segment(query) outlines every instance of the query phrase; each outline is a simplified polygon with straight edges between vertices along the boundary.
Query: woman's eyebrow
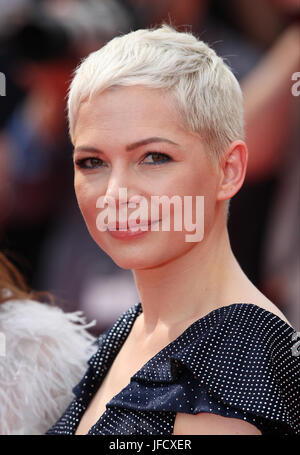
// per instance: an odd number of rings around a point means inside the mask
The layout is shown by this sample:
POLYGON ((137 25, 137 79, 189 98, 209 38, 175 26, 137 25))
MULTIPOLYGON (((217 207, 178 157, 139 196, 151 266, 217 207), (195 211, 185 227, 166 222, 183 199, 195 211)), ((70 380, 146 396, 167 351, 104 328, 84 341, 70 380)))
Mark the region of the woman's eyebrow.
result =
POLYGON ((152 143, 165 142, 176 146, 180 145, 168 139, 160 137, 149 137, 151 138, 147 138, 134 143, 126 146, 126 151, 130 151, 139 147, 152 143))
MULTIPOLYGON (((128 145, 126 147, 126 151, 130 152, 131 151, 139 147, 153 143, 165 142, 176 146, 180 145, 166 138, 158 137, 151 137, 136 142, 128 145)), ((89 152, 93 152, 104 153, 102 150, 97 148, 86 145, 87 146, 83 145, 74 148, 74 153, 77 151, 89 152)))

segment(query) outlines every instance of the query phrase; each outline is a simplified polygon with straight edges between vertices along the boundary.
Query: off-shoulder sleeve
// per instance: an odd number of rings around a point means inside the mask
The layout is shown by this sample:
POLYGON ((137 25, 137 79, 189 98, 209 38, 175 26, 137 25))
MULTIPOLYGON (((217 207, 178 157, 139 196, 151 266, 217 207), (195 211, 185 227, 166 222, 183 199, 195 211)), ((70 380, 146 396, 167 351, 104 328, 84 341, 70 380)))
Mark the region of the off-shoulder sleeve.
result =
POLYGON ((195 343, 172 356, 171 362, 174 369, 174 375, 180 375, 185 369, 193 378, 195 386, 198 382, 198 390, 202 391, 194 400, 194 408, 193 413, 201 412, 206 408, 208 412, 213 412, 232 417, 236 415, 256 425, 264 434, 273 433, 300 434, 300 358, 293 353, 295 330, 277 316, 255 305, 233 308, 237 312, 210 331, 206 338, 195 343))

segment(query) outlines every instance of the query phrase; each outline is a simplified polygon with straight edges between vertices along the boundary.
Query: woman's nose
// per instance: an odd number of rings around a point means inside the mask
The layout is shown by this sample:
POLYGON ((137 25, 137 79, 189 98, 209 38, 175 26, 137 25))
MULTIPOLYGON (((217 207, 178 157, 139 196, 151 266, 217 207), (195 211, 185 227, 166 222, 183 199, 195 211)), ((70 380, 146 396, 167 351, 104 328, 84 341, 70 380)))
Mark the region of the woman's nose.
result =
POLYGON ((114 207, 118 208, 120 206, 127 205, 129 200, 128 191, 129 193, 128 186, 129 175, 122 169, 117 172, 112 173, 109 179, 106 190, 104 198, 105 203, 107 203, 109 207, 114 207))
POLYGON ((118 207, 120 203, 120 191, 122 192, 126 191, 126 187, 121 186, 116 182, 114 181, 113 183, 109 183, 109 184, 106 191, 104 199, 105 204, 108 204, 109 207, 114 207, 118 208, 118 207))
POLYGON ((107 185, 107 188, 103 200, 105 205, 107 203, 108 208, 125 209, 127 205, 127 209, 134 209, 142 203, 145 198, 141 193, 141 189, 135 186, 135 183, 128 173, 122 171, 111 175, 107 185))

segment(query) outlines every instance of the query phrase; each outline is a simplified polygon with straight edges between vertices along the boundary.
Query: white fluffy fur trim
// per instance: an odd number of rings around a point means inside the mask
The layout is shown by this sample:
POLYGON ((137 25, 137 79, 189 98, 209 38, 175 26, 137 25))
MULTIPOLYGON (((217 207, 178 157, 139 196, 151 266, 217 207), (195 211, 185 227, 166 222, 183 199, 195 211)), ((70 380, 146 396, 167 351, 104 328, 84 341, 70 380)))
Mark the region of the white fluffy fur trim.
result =
POLYGON ((44 434, 56 421, 62 414, 73 398, 72 388, 79 382, 88 367, 87 361, 97 350, 96 338, 89 334, 86 329, 95 324, 95 320, 88 324, 80 311, 65 313, 58 307, 29 300, 22 301, 13 300, 0 304, 0 332, 4 333, 6 340, 6 355, 0 358, 0 434, 44 434))

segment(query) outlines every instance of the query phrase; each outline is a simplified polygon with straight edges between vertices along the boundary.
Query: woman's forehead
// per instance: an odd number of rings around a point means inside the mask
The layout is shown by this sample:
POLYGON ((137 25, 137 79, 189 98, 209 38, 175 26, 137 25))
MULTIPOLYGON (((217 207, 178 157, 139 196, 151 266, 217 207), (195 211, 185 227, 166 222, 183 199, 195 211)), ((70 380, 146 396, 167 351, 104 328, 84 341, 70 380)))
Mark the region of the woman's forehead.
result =
POLYGON ((184 133, 181 118, 179 113, 172 102, 171 97, 161 93, 157 90, 135 87, 123 87, 117 90, 111 91, 108 90, 99 94, 94 95, 88 100, 84 100, 81 104, 78 111, 74 131, 74 137, 90 134, 117 134, 146 137, 159 136, 166 136, 166 130, 171 135, 176 136, 184 133))

